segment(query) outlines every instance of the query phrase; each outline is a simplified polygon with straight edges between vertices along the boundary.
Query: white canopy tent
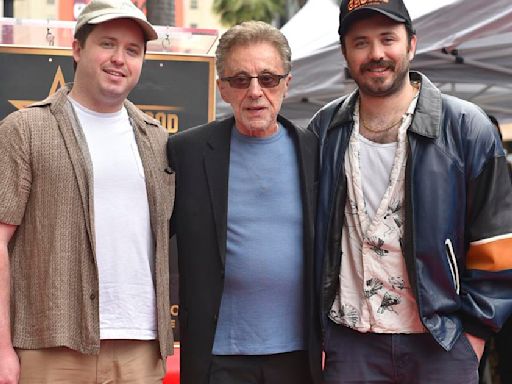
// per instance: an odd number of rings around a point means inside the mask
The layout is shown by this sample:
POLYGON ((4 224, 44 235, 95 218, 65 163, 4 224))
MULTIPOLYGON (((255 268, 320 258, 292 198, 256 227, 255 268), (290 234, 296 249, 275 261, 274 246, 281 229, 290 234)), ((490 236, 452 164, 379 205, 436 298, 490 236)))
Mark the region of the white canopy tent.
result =
POLYGON ((490 2, 483 2, 476 0, 462 0, 456 3, 443 8, 418 20, 415 24, 418 32, 419 44, 417 57, 413 62, 413 68, 423 72, 445 92, 473 102, 479 105, 489 113, 496 115, 501 121, 512 121, 512 2, 508 0, 494 0, 490 2))
MULTIPOLYGON (((508 0, 494 0, 488 3, 477 0, 460 0, 414 20, 418 38, 417 54, 411 67, 424 73, 445 92, 474 102, 503 121, 512 121, 512 2, 508 0)), ((289 40, 293 54, 292 71, 293 77, 289 93, 283 104, 282 113, 300 125, 305 125, 315 111, 329 101, 351 91, 356 85, 346 76, 345 63, 341 54, 337 35, 338 7, 330 0, 311 0, 281 29, 289 40)), ((218 116, 229 110, 222 103, 218 103, 218 116)))
POLYGON ((292 59, 297 60, 301 58, 310 56, 319 50, 330 45, 339 38, 337 37, 339 7, 331 0, 309 0, 293 17, 288 23, 281 28, 281 32, 287 37, 290 46, 292 50, 292 59))

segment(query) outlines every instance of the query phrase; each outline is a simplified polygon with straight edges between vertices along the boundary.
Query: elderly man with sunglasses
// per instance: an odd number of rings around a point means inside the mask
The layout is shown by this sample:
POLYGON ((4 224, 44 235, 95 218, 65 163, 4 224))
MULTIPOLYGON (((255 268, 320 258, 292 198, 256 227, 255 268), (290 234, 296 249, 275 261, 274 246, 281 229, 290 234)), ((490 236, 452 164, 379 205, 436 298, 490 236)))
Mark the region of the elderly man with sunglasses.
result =
POLYGON ((317 317, 313 300, 312 263, 317 147, 316 136, 284 119, 279 112, 290 82, 291 52, 285 37, 275 28, 262 22, 245 22, 228 30, 221 38, 217 50, 218 85, 223 99, 232 106, 233 117, 187 130, 171 137, 168 142, 168 155, 171 169, 176 172, 176 196, 173 220, 178 250, 180 286, 181 384, 188 384, 305 384, 320 382, 321 358, 317 317))

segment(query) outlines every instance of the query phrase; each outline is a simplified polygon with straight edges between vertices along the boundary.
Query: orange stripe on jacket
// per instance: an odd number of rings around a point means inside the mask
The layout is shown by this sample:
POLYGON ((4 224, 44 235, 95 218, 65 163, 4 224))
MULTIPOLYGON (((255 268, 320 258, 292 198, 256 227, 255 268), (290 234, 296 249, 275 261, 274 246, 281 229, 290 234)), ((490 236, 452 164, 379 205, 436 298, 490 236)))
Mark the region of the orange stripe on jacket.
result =
POLYGON ((468 269, 482 270, 487 271, 500 271, 512 269, 512 237, 505 236, 505 237, 494 239, 490 241, 482 241, 471 243, 469 249, 467 257, 466 265, 468 269))

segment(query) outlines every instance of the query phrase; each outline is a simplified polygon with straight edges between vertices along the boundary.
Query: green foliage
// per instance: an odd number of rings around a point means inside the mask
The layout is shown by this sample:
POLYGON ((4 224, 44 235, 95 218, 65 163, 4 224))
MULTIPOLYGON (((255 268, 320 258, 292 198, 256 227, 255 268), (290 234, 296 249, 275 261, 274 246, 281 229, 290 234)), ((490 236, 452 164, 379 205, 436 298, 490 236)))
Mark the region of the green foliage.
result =
POLYGON ((276 17, 283 14, 285 10, 286 0, 214 0, 213 7, 213 12, 220 16, 221 23, 228 27, 238 24, 244 21, 254 20, 263 21, 269 23, 276 17))

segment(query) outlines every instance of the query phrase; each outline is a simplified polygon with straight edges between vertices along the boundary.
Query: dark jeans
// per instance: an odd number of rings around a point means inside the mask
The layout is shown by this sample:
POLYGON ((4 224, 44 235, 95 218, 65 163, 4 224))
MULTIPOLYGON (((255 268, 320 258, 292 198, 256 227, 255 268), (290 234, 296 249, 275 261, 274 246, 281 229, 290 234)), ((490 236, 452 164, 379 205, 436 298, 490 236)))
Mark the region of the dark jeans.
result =
POLYGON ((312 380, 310 374, 307 353, 303 351, 297 351, 295 352, 267 355, 245 355, 221 356, 217 355, 213 356, 210 371, 209 384, 311 384, 312 380))
POLYGON ((325 349, 326 357, 323 384, 478 384, 478 359, 466 337, 462 335, 455 344, 451 351, 445 351, 433 338, 430 334, 389 334, 361 333, 328 321, 325 337, 325 349))

